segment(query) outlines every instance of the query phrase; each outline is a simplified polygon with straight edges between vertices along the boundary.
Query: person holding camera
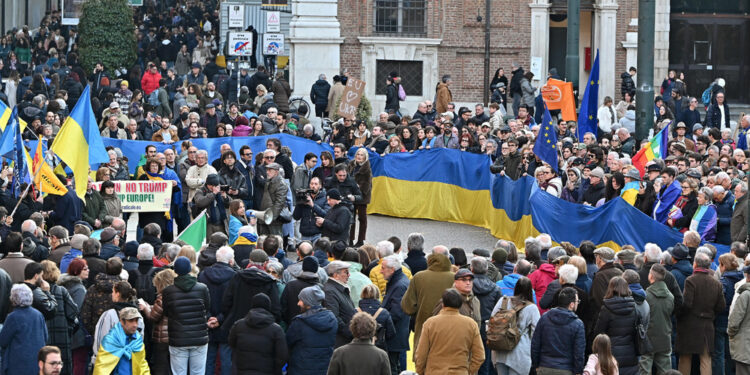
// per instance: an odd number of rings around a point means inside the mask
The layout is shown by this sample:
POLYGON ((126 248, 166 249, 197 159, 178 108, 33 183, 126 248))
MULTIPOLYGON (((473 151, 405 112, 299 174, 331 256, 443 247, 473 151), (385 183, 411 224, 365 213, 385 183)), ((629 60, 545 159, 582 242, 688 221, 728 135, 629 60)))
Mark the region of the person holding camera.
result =
POLYGON ((238 167, 236 154, 231 149, 223 153, 221 157, 221 168, 218 170, 222 191, 225 191, 230 199, 246 199, 248 192, 247 186, 244 174, 238 167))
POLYGON ((352 220, 352 215, 351 210, 343 203, 341 194, 338 189, 333 188, 328 190, 326 195, 328 204, 331 208, 324 217, 317 217, 315 223, 321 230, 321 235, 328 238, 331 242, 342 241, 345 243, 349 240, 349 230, 352 220))
POLYGON ((309 189, 301 189, 296 191, 296 203, 293 214, 293 218, 299 222, 300 239, 303 241, 309 241, 313 244, 321 235, 321 230, 316 224, 316 217, 325 217, 330 209, 327 201, 326 190, 322 188, 319 177, 311 177, 309 184, 309 189))
POLYGON ((226 191, 222 191, 221 186, 220 178, 218 174, 212 173, 207 176, 204 186, 198 190, 193 198, 193 216, 196 217, 204 210, 206 210, 207 219, 206 230, 206 237, 210 238, 212 234, 219 232, 227 234, 226 223, 227 219, 226 208, 229 202, 226 191))

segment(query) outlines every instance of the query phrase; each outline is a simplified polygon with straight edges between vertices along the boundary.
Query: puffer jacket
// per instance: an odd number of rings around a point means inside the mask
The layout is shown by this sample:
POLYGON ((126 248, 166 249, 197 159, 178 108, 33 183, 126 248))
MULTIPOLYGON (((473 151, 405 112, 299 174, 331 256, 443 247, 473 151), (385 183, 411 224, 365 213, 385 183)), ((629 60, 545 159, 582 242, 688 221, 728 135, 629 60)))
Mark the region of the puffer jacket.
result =
POLYGON ((206 345, 209 341, 207 321, 209 317, 210 296, 208 288, 193 276, 187 274, 176 277, 173 285, 166 287, 162 292, 164 315, 169 318, 168 330, 170 346, 178 347, 197 346, 206 345))
POLYGON ((153 322, 152 339, 154 343, 169 344, 168 319, 163 313, 162 294, 159 294, 156 299, 150 310, 145 314, 147 319, 153 322))
POLYGON ((311 99, 314 105, 328 105, 328 95, 331 88, 330 84, 324 80, 318 80, 313 84, 310 95, 311 99))
POLYGON ((91 286, 88 289, 81 308, 81 319, 86 330, 92 334, 95 332, 96 325, 99 319, 104 312, 114 307, 111 297, 112 290, 114 283, 122 280, 116 275, 108 275, 104 273, 99 273, 95 278, 95 283, 91 286))
POLYGON ((250 304, 252 297, 259 293, 263 293, 267 295, 271 301, 271 306, 270 310, 274 317, 275 321, 281 321, 280 294, 274 278, 264 271, 254 267, 240 271, 235 274, 230 281, 222 297, 222 312, 225 320, 221 323, 221 327, 228 336, 229 331, 236 321, 241 319, 247 315, 251 308, 250 304))
MULTIPOLYGON (((229 282, 236 273, 234 269, 227 263, 217 262, 212 265, 202 270, 198 277, 198 281, 204 284, 208 287, 209 293, 211 297, 211 304, 209 310, 211 316, 216 317, 221 323, 224 318, 221 310, 221 306, 224 292, 229 282)), ((219 328, 209 330, 210 342, 219 342, 226 343, 228 331, 223 330, 219 328)))
POLYGON ((378 341, 375 343, 377 347, 387 352, 388 350, 387 341, 389 341, 396 336, 396 330, 391 316, 389 311, 381 306, 380 301, 376 299, 360 299, 358 305, 357 310, 359 311, 368 313, 374 317, 378 310, 378 309, 382 309, 376 318, 376 321, 379 326, 376 335, 383 329, 385 330, 385 337, 386 341, 382 342, 378 341))
POLYGON ((572 373, 581 374, 585 363, 585 353, 586 341, 584 324, 573 312, 564 308, 554 308, 540 318, 534 331, 531 343, 531 351, 532 367, 545 367, 571 371, 572 373))
POLYGON ((636 345, 635 328, 637 317, 635 301, 632 297, 614 297, 604 300, 594 331, 595 334, 605 333, 610 337, 612 348, 612 353, 618 363, 621 374, 625 368, 638 366, 638 354, 636 351, 636 345))
POLYGON ((237 321, 230 330, 228 343, 232 350, 232 363, 236 370, 235 374, 244 374, 248 375, 261 374, 281 374, 289 356, 285 334, 280 326, 274 322, 274 316, 268 311, 262 308, 252 308, 245 318, 237 321))
POLYGON ((332 312, 320 306, 316 306, 294 318, 286 333, 287 344, 290 352, 288 369, 288 374, 301 375, 319 375, 326 374, 331 357, 333 353, 338 323, 336 318, 332 312))
POLYGON ((722 285, 726 306, 724 310, 716 315, 716 318, 714 323, 717 330, 719 329, 723 330, 727 329, 730 306, 734 298, 735 290, 735 284, 744 279, 744 274, 740 271, 735 270, 733 271, 727 271, 722 274, 720 281, 722 285))

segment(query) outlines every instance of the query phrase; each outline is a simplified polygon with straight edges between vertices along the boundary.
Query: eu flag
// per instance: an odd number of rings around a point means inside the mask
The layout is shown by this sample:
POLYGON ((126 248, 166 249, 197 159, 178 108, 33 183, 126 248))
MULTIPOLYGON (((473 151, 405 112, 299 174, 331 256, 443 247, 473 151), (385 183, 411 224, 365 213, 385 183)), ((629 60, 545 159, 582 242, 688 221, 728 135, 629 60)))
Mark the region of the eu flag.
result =
POLYGON ((597 48, 597 54, 594 61, 586 87, 583 99, 581 103, 578 119, 578 135, 579 141, 583 142, 583 138, 586 133, 590 132, 596 135, 598 130, 597 121, 598 98, 599 84, 600 82, 599 77, 600 75, 598 49, 597 48))
POLYGON ((553 120, 545 103, 543 117, 539 132, 534 147, 533 152, 543 161, 549 164, 556 171, 558 171, 558 161, 557 138, 553 120))
POLYGON ((12 190, 12 194, 15 198, 20 195, 20 186, 21 182, 25 182, 30 183, 28 166, 26 162, 24 145, 21 132, 19 120, 17 116, 17 107, 14 107, 9 117, 7 125, 0 140, 0 155, 14 161, 12 190))

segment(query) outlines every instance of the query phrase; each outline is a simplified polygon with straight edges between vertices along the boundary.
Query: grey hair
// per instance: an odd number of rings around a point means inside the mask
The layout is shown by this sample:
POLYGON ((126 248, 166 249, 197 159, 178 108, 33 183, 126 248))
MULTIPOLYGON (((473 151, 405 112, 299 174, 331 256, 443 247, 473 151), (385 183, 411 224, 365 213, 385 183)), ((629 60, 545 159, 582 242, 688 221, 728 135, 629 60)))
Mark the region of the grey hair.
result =
POLYGON ((423 250, 424 244, 424 236, 420 233, 411 233, 407 238, 407 248, 409 251, 414 250, 423 250))
POLYGON ((660 256, 660 263, 663 265, 672 265, 673 263, 671 254, 669 252, 665 251, 666 252, 662 252, 660 256))
POLYGON ((577 267, 573 265, 569 264, 564 264, 566 265, 561 266, 558 270, 559 277, 561 284, 574 284, 578 277, 579 272, 577 267))
POLYGON ((319 80, 326 80, 326 75, 324 74, 320 74, 318 77, 319 80))
POLYGON ((154 256, 154 249, 152 245, 148 243, 143 243, 138 246, 137 253, 137 259, 140 260, 151 260, 154 256))
POLYGON ((226 264, 230 264, 231 260, 234 259, 234 251, 231 247, 227 246, 221 246, 216 252, 216 258, 217 262, 226 263, 226 264))
POLYGON ((432 250, 433 254, 442 254, 448 256, 449 256, 449 251, 447 247, 442 245, 436 245, 438 246, 434 246, 432 250))
POLYGON ((712 150, 717 153, 721 152, 720 151, 719 147, 718 147, 714 145, 708 148, 709 151, 712 150))
POLYGON ((487 273, 488 265, 488 260, 482 257, 476 256, 471 259, 471 271, 476 274, 485 274, 487 273))
POLYGON ((170 261, 170 262, 176 259, 177 256, 181 249, 180 245, 174 244, 168 244, 166 249, 165 254, 170 261))
POLYGON ((398 256, 394 255, 390 255, 382 258, 381 267, 386 267, 390 269, 396 270, 401 268, 401 262, 398 256))
POLYGON ((487 140, 486 145, 492 144, 496 149, 497 147, 498 146, 496 141, 489 139, 491 140, 487 140))
POLYGON ((724 187, 720 185, 718 185, 718 181, 719 179, 717 177, 717 185, 715 185, 711 188, 714 194, 723 194, 725 191, 724 187))
POLYGON ((384 258, 393 254, 394 252, 394 246, 392 242, 385 240, 377 243, 376 247, 378 254, 379 258, 384 258))
POLYGON ((276 156, 277 154, 276 150, 271 149, 267 149, 263 151, 264 156, 265 155, 267 154, 269 155, 276 156))
MULTIPOLYGON (((706 197, 709 202, 710 203, 713 197, 713 195, 714 191, 710 188, 708 187, 704 187, 699 190, 699 194, 703 194, 706 197)), ((719 185, 715 185, 715 187, 717 186, 719 185)))
POLYGON ((552 243, 550 235, 545 233, 543 233, 536 237, 542 249, 548 249, 552 247, 552 243))
POLYGON ((200 149, 196 152, 196 156, 201 155, 208 157, 208 154, 206 150, 200 150, 200 149))
POLYGON ((748 186, 746 182, 742 181, 741 180, 738 184, 739 187, 740 185, 740 191, 744 193, 746 193, 748 190, 748 186))
POLYGON ((525 250, 527 254, 532 253, 538 256, 540 256, 542 247, 540 241, 536 238, 532 237, 528 237, 524 242, 524 244, 525 250))
POLYGON ((272 271, 273 272, 277 275, 281 276, 284 270, 284 268, 282 264, 276 260, 272 259, 268 262, 267 262, 265 266, 268 271, 272 271))
POLYGON ((12 286, 10 294, 10 300, 13 306, 20 307, 26 307, 31 306, 33 299, 33 294, 30 288, 26 284, 20 283, 12 286))
POLYGON ((694 261, 695 266, 699 267, 700 268, 708 269, 710 266, 711 262, 711 258, 707 255, 703 253, 696 253, 694 261))
POLYGON ((704 246, 699 246, 696 251, 696 255, 699 254, 705 254, 710 260, 713 256, 713 253, 708 247, 704 246))
POLYGON ((21 226, 22 232, 32 232, 32 233, 36 231, 37 227, 36 223, 32 220, 28 219, 24 221, 23 222, 21 226))
POLYGON ((644 247, 644 254, 646 258, 650 261, 654 262, 659 260, 661 254, 661 250, 659 246, 653 243, 647 243, 644 247))

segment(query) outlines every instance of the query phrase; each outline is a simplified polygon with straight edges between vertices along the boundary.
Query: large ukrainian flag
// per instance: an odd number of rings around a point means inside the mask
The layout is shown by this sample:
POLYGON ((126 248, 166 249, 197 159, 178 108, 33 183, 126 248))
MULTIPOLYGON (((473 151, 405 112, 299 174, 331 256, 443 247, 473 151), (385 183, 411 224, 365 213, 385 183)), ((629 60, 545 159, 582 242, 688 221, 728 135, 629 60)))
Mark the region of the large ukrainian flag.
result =
MULTIPOLYGON (((420 218, 469 224, 489 229, 495 237, 510 240, 522 247, 525 238, 545 232, 557 243, 565 241, 577 246, 584 240, 589 240, 600 246, 607 246, 617 250, 628 243, 641 252, 646 243, 654 243, 665 249, 682 241, 682 234, 652 219, 622 199, 616 198, 599 207, 591 207, 564 201, 540 189, 533 178, 527 176, 514 181, 506 176, 492 175, 489 170, 490 160, 488 156, 448 149, 434 149, 412 153, 390 154, 382 157, 370 152, 370 160, 373 173, 372 199, 367 212, 407 218, 420 218)), ((714 244, 720 254, 727 251, 727 246, 714 244)))
POLYGON ((102 141, 91 105, 90 98, 90 90, 87 85, 72 111, 63 124, 50 149, 73 171, 76 193, 82 200, 85 195, 89 173, 89 166, 108 162, 109 158, 102 141))

